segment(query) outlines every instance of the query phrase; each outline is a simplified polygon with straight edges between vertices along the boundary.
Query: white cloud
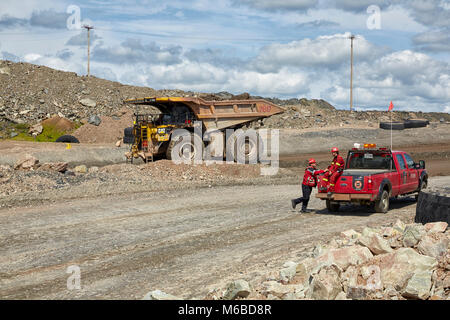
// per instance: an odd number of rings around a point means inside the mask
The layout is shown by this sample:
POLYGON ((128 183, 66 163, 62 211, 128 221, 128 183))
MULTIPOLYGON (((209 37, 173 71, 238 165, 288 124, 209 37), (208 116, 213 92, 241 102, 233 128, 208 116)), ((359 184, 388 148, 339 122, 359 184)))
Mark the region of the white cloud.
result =
POLYGON ((24 56, 24 59, 26 62, 33 63, 40 59, 41 58, 43 57, 39 54, 33 53, 29 53, 24 56))
POLYGON ((37 11, 46 10, 53 10, 61 12, 65 12, 68 4, 65 0, 60 1, 52 0, 26 0, 16 1, 8 0, 0 1, 0 11, 1 15, 7 15, 23 19, 27 19, 31 18, 33 12, 37 11))
MULTIPOLYGON (((398 109, 421 110, 425 111, 426 107, 436 110, 444 103, 450 100, 450 68, 447 63, 435 60, 425 54, 404 50, 405 51, 394 52, 380 57, 371 63, 367 62, 361 64, 356 70, 354 86, 354 104, 370 108, 384 106, 386 101, 394 100, 398 109)), ((326 99, 333 101, 339 105, 344 106, 349 104, 349 85, 345 78, 340 78, 339 82, 334 84, 325 94, 326 99)))
POLYGON ((413 38, 413 42, 416 47, 420 50, 431 52, 450 52, 450 30, 442 29, 444 30, 432 31, 428 31, 417 35, 413 38))
MULTIPOLYGON (((273 44, 266 47, 262 48, 260 53, 253 63, 254 68, 261 72, 273 72, 284 66, 303 67, 322 68, 335 69, 339 67, 344 63, 349 63, 350 46, 349 33, 337 34, 329 36, 320 36, 315 39, 305 39, 291 42, 287 44, 273 44)), ((359 35, 357 48, 355 48, 355 53, 360 61, 362 61, 374 58, 382 52, 381 48, 375 46, 369 42, 363 37, 359 35)))

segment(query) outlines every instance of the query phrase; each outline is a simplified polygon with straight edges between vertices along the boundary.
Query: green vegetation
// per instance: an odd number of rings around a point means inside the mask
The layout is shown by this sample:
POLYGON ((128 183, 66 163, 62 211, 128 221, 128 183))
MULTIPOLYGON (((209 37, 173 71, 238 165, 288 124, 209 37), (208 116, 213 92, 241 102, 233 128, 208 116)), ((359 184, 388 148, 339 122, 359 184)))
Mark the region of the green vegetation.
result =
MULTIPOLYGON (((35 137, 29 134, 28 135, 28 131, 30 126, 27 124, 8 124, 6 128, 4 128, 3 133, 4 138, 9 138, 15 140, 25 141, 48 142, 53 142, 59 137, 68 133, 61 131, 57 130, 54 126, 48 125, 43 125, 43 130, 41 134, 35 137), (18 135, 12 138, 10 138, 10 134, 15 131, 18 135)), ((82 125, 80 124, 78 127, 82 125)))

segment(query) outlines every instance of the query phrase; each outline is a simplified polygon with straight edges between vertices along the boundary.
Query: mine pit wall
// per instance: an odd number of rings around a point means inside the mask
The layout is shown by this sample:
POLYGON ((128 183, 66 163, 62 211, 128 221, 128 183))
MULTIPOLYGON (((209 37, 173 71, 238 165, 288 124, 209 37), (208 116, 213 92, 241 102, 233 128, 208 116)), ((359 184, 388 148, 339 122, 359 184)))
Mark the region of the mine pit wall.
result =
MULTIPOLYGON (((298 130, 290 130, 284 129, 280 130, 280 156, 330 151, 332 147, 338 147, 343 150, 347 150, 353 147, 354 143, 374 143, 378 146, 390 146, 391 136, 390 130, 378 129, 352 129, 342 128, 342 129, 318 131, 299 132, 298 130)), ((435 144, 440 142, 445 143, 450 142, 450 125, 444 124, 433 128, 429 127, 425 128, 410 129, 398 131, 392 130, 393 144, 394 151, 397 146, 409 146, 435 144)))

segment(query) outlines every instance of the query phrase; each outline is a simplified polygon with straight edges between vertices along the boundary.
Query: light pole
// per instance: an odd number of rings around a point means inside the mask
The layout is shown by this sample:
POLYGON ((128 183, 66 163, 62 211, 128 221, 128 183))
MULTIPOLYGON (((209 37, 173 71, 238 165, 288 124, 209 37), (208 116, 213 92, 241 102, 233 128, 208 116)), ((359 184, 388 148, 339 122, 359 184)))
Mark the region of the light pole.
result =
POLYGON ((88 52, 87 59, 88 57, 87 64, 87 75, 89 78, 90 74, 90 30, 95 28, 93 26, 85 25, 83 25, 83 28, 87 29, 87 44, 88 52))
POLYGON ((353 41, 355 38, 354 34, 349 37, 351 40, 351 66, 350 83, 350 111, 352 111, 353 107, 353 86, 353 41))

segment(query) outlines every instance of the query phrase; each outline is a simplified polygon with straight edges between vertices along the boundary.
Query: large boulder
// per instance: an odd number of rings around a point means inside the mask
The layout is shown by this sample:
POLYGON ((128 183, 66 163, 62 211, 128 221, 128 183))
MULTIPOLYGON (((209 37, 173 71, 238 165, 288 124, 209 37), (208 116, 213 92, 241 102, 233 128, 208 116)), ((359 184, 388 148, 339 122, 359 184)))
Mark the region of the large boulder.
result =
POLYGON ((368 264, 378 265, 381 272, 381 280, 384 287, 391 287, 400 292, 405 288, 408 282, 415 273, 422 272, 431 272, 437 265, 437 261, 435 258, 419 254, 413 248, 399 248, 399 249, 391 253, 375 256, 368 264))
POLYGON ((316 273, 312 275, 312 279, 309 286, 308 297, 312 299, 319 300, 334 300, 339 293, 343 291, 342 286, 340 281, 340 277, 342 270, 335 264, 330 265, 326 265, 320 268, 316 273))
POLYGON ((88 120, 88 124, 89 123, 93 125, 98 126, 101 124, 101 118, 97 115, 91 115, 88 120))
POLYGON ((392 228, 402 233, 403 233, 406 227, 406 224, 401 221, 402 220, 397 219, 392 228))
POLYGON ((142 300, 182 300, 181 298, 168 294, 159 290, 155 290, 147 293, 142 300))
POLYGON ((304 298, 306 287, 302 284, 284 285, 276 281, 267 281, 262 284, 262 294, 268 297, 274 297, 277 299, 291 300, 304 298))
POLYGON ((250 287, 247 281, 240 279, 229 283, 224 294, 223 299, 228 300, 232 300, 237 298, 238 297, 246 298, 250 293, 251 291, 250 287))
POLYGON ((9 67, 1 67, 0 70, 0 74, 10 75, 11 73, 11 71, 9 67))
POLYGON ((317 265, 322 264, 331 264, 333 263, 340 267, 344 271, 349 265, 355 265, 363 263, 367 261, 373 257, 373 255, 368 248, 358 245, 353 246, 326 250, 323 254, 316 258, 317 265))
POLYGON ((306 285, 307 285, 309 280, 310 274, 316 265, 317 263, 315 259, 311 258, 306 258, 296 265, 296 274, 293 279, 294 282, 299 283, 306 285))
POLYGON ((39 170, 46 171, 50 171, 63 173, 66 172, 68 165, 68 163, 66 162, 57 162, 53 163, 45 163, 41 165, 38 169, 39 170))
POLYGON ((413 274, 411 278, 410 278, 402 295, 407 298, 420 299, 424 300, 430 296, 430 292, 432 285, 432 271, 427 270, 425 271, 420 271, 413 274))
POLYGON ((34 135, 38 135, 42 133, 43 131, 43 126, 40 124, 36 124, 32 126, 31 126, 28 132, 29 134, 34 135))
POLYGON ((416 223, 418 224, 413 224, 407 225, 403 233, 403 246, 406 247, 413 247, 418 244, 418 243, 421 239, 426 233, 425 227, 421 224, 416 223))
POLYGON ((15 170, 33 170, 38 168, 38 166, 39 160, 33 156, 29 154, 25 154, 18 159, 15 164, 14 167, 15 170))
POLYGON ((368 248, 369 248, 372 253, 376 255, 381 254, 392 252, 393 250, 390 245, 388 241, 378 234, 378 233, 371 232, 369 233, 363 234, 359 239, 359 243, 368 248))
POLYGON ((95 101, 89 98, 87 98, 79 100, 79 103, 83 105, 84 106, 93 108, 97 105, 95 101))
POLYGON ((350 229, 345 231, 344 231, 340 233, 340 237, 349 240, 353 240, 358 239, 361 235, 360 233, 355 231, 356 230, 350 229))
POLYGON ((293 279, 296 274, 296 269, 298 264, 294 262, 290 261, 287 261, 283 266, 284 268, 280 270, 279 274, 280 276, 280 278, 283 283, 287 283, 293 279))
POLYGON ((426 232, 434 233, 438 232, 441 233, 445 232, 448 226, 448 223, 446 222, 432 222, 424 225, 426 232))
POLYGON ((433 257, 439 260, 443 255, 447 252, 450 241, 449 237, 445 234, 441 233, 431 233, 424 236, 421 240, 417 247, 417 249, 421 254, 433 257))
POLYGON ((77 174, 78 173, 84 174, 88 172, 88 170, 86 166, 84 165, 79 165, 75 167, 74 170, 77 174))

